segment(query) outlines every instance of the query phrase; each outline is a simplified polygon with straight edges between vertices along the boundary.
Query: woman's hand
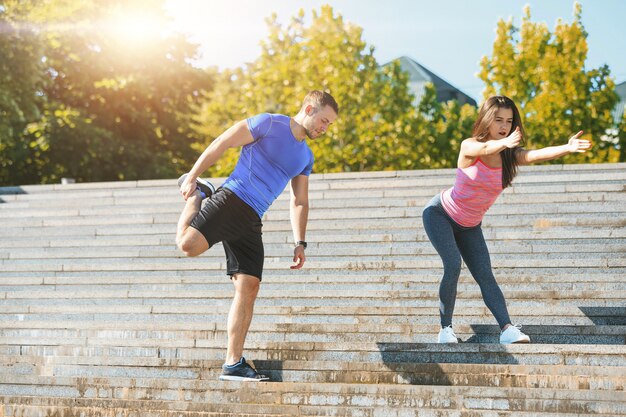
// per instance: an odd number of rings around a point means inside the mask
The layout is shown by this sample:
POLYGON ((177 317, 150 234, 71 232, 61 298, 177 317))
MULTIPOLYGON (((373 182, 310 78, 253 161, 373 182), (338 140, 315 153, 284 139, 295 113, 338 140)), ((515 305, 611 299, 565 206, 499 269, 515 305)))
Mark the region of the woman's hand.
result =
POLYGON ((516 128, 512 134, 502 140, 505 146, 510 149, 513 148, 517 147, 522 139, 522 135, 520 130, 518 126, 516 128))
POLYGON ((568 142, 568 151, 571 153, 582 153, 586 151, 592 147, 590 140, 580 139, 580 137, 583 133, 583 131, 579 131, 579 132, 570 138, 568 142))

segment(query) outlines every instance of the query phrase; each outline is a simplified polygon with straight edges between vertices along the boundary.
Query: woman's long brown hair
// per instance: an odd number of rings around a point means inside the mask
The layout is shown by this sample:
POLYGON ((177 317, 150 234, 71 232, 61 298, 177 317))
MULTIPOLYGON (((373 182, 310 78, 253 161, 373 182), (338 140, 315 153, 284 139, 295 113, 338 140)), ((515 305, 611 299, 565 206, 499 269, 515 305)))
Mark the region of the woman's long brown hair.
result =
MULTIPOLYGON (((513 113, 513 120, 511 130, 508 134, 511 134, 518 126, 522 135, 522 140, 519 145, 522 145, 525 134, 521 119, 520 114, 514 102, 509 98, 505 96, 492 96, 486 100, 480 108, 478 117, 474 125, 472 134, 474 138, 481 142, 485 140, 489 134, 489 127, 495 119, 496 113, 500 108, 504 108, 511 109, 513 113)), ((519 164, 516 157, 517 150, 521 148, 521 146, 511 149, 507 148, 500 152, 502 163, 502 185, 503 189, 507 188, 512 182, 517 173, 517 169, 519 164)))

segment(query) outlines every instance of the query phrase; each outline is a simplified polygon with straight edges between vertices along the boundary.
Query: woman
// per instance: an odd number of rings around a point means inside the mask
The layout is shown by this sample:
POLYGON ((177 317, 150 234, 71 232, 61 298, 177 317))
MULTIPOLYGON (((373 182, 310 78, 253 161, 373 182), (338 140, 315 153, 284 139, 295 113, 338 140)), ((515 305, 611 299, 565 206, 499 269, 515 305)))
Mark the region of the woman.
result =
POLYGON ((513 326, 509 317, 504 297, 493 275, 488 251, 481 228, 482 218, 503 190, 510 185, 517 172, 517 166, 555 159, 570 153, 587 151, 592 146, 589 141, 580 139, 582 131, 571 137, 567 144, 534 150, 525 150, 520 147, 525 134, 518 109, 512 100, 503 96, 492 96, 480 108, 478 118, 474 125, 472 137, 464 140, 461 145, 455 182, 453 187, 435 196, 423 210, 423 222, 427 235, 443 261, 444 273, 439 289, 441 328, 437 343, 458 343, 457 338, 452 328, 452 319, 462 258, 479 286, 485 303, 495 317, 501 329, 500 344, 529 343, 531 339, 520 330, 521 326, 513 326))

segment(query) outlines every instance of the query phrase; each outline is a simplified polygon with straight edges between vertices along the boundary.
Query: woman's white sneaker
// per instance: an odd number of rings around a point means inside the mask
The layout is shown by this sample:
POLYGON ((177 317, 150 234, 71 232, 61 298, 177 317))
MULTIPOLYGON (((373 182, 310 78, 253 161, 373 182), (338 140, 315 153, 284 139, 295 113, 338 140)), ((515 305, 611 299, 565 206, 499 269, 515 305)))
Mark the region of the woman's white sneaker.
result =
POLYGON ((500 344, 528 343, 530 342, 529 336, 525 334, 520 330, 522 326, 520 325, 511 325, 505 330, 501 332, 500 339, 500 344))
POLYGON ((439 333, 437 342, 440 343, 458 343, 458 339, 454 332, 451 325, 446 327, 442 328, 439 333))

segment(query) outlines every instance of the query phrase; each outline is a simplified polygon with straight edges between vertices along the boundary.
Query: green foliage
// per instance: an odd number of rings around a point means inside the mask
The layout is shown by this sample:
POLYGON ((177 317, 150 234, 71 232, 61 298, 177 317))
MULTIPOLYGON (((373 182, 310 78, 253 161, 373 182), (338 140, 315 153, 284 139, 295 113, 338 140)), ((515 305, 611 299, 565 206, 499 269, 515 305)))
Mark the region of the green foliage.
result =
POLYGON ((42 49, 40 36, 28 27, 20 27, 16 21, 19 15, 11 13, 9 7, 18 2, 5 2, 0 9, 0 184, 7 183, 8 178, 17 177, 15 183, 28 181, 29 177, 22 174, 27 172, 29 166, 39 160, 41 153, 40 145, 37 141, 24 140, 23 133, 29 123, 38 120, 41 108, 45 102, 42 90, 46 80, 43 74, 43 65, 39 59, 42 49))
POLYGON ((424 152, 419 155, 419 166, 433 168, 446 168, 455 167, 457 163, 457 158, 461 142, 471 134, 472 128, 477 115, 477 110, 474 106, 466 104, 461 106, 456 100, 443 103, 438 102, 436 98, 436 90, 432 84, 428 84, 418 108, 417 116, 418 136, 425 141, 424 152))
MULTIPOLYGON (((118 0, 108 2, 68 0, 13 2, 6 6, 7 15, 17 16, 19 26, 32 28, 29 37, 17 30, 0 34, 1 53, 7 53, 3 42, 13 42, 19 54, 26 55, 27 71, 21 70, 16 60, 2 61, 10 75, 24 74, 23 89, 30 88, 25 94, 9 90, 8 97, 23 97, 28 103, 18 103, 18 109, 34 108, 29 117, 22 116, 22 123, 13 127, 14 139, 0 149, 0 167, 11 167, 3 172, 3 183, 56 182, 63 176, 73 177, 80 181, 92 181, 173 177, 189 167, 194 158, 192 120, 198 104, 212 84, 212 79, 206 72, 193 68, 188 62, 195 56, 196 48, 180 36, 152 33, 152 38, 134 42, 130 34, 113 32, 115 19, 136 12, 162 27, 165 17, 160 8, 160 1, 137 1, 132 4, 135 9, 118 0)), ((0 108, 7 106, 0 95, 0 108)))
MULTIPOLYGON (((373 49, 362 40, 362 28, 346 22, 327 5, 318 12, 314 10, 310 26, 305 26, 303 10, 283 28, 273 15, 268 21, 269 37, 262 44, 262 54, 257 60, 243 68, 221 74, 202 112, 199 133, 208 139, 197 147, 199 151, 236 121, 261 112, 269 112, 293 115, 299 110, 303 98, 312 88, 329 91, 339 103, 340 111, 339 117, 324 136, 311 142, 316 161, 315 172, 412 169, 439 166, 454 166, 459 139, 470 133, 468 129, 462 132, 455 128, 466 128, 472 112, 453 104, 441 106, 434 99, 434 90, 428 97, 428 105, 419 111, 412 106, 413 97, 408 88, 408 77, 396 62, 382 69, 373 56, 373 49)), ((237 152, 230 152, 211 169, 212 175, 228 175, 237 161, 237 152)))
MULTIPOLYGON (((433 85, 427 86, 419 106, 414 108, 407 77, 397 62, 381 67, 373 56, 374 48, 363 41, 361 28, 345 21, 329 5, 313 12, 308 24, 302 10, 283 27, 274 15, 267 19, 269 33, 258 59, 244 67, 220 72, 214 69, 198 70, 189 64, 196 54, 196 47, 180 36, 151 33, 141 44, 122 34, 111 32, 110 22, 137 12, 164 24, 166 17, 160 7, 163 0, 108 1, 86 0, 5 0, 0 9, 0 184, 55 182, 66 175, 84 181, 173 177, 188 169, 207 145, 235 122, 263 111, 295 115, 308 91, 318 88, 332 93, 340 105, 339 117, 326 134, 310 143, 316 158, 315 172, 442 168, 455 166, 461 140, 469 136, 477 113, 473 106, 437 102, 433 85)), ((529 136, 527 143, 532 148, 562 143, 580 129, 596 140, 596 148, 588 155, 566 157, 565 162, 626 160, 626 126, 624 120, 610 136, 605 133, 614 124, 610 113, 617 99, 608 67, 586 70, 584 65, 587 55, 586 33, 581 23, 581 9, 577 4, 573 23, 558 22, 552 33, 545 24, 532 22, 527 8, 519 29, 510 21, 499 21, 492 56, 483 58, 479 77, 486 82, 485 97, 496 93, 508 95, 519 104, 529 136)), ((229 175, 237 160, 239 150, 231 150, 211 168, 211 175, 229 175)))
POLYGON ((581 6, 575 3, 574 21, 569 24, 559 20, 551 33, 544 23, 531 22, 530 8, 526 6, 520 29, 516 28, 511 20, 498 22, 492 57, 483 57, 479 77, 486 83, 485 98, 495 94, 508 95, 519 107, 528 136, 525 140, 528 147, 534 148, 565 143, 577 131, 584 130, 587 138, 595 139, 595 149, 587 154, 571 155, 554 163, 589 162, 606 162, 611 160, 612 143, 599 140, 613 124, 611 113, 617 99, 608 67, 604 66, 596 69, 585 70, 588 48, 586 39, 587 35, 581 22, 581 6))
POLYGON ((618 161, 622 162, 626 161, 626 109, 618 126, 617 133, 617 148, 619 152, 618 161))

